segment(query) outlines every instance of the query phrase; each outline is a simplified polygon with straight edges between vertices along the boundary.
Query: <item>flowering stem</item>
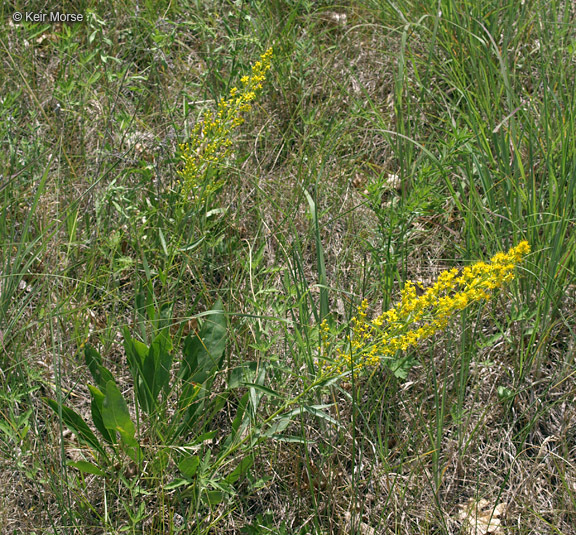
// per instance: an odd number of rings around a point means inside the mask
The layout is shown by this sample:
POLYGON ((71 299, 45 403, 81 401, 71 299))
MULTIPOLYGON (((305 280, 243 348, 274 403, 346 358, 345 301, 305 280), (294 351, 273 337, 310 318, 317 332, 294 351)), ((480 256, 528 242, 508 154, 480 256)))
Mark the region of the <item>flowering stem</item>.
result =
MULTIPOLYGON (((480 262, 465 268, 460 272, 455 268, 442 272, 433 286, 425 289, 421 283, 406 282, 401 294, 401 301, 394 307, 372 320, 367 319, 368 300, 363 300, 359 306, 357 316, 352 319, 352 335, 348 352, 337 348, 335 362, 325 365, 328 372, 342 373, 350 370, 354 373, 364 367, 378 366, 385 359, 390 359, 399 351, 405 351, 447 327, 450 318, 473 303, 491 300, 494 292, 515 277, 514 269, 530 251, 529 242, 523 241, 505 253, 501 252, 492 257, 489 263, 480 262), (417 296, 417 286, 423 291, 423 295, 417 296)), ((329 331, 328 324, 324 321, 321 325, 322 338, 327 342, 329 331)))

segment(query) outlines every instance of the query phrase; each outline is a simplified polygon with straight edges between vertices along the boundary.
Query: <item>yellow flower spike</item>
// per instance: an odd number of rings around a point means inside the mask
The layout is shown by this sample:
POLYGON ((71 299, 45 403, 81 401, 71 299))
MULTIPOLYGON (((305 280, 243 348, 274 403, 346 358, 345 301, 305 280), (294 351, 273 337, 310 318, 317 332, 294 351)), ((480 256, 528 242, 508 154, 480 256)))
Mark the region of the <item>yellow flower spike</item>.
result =
POLYGON ((273 51, 270 47, 252 67, 250 76, 246 75, 240 79, 243 88, 234 87, 230 90, 228 99, 221 98, 218 103, 216 112, 206 112, 201 120, 194 125, 189 142, 180 145, 181 157, 184 163, 183 169, 177 173, 181 178, 181 195, 183 200, 196 199, 205 200, 208 193, 216 190, 222 184, 210 185, 205 186, 202 182, 209 168, 223 161, 230 153, 230 147, 232 143, 230 136, 233 130, 242 124, 245 119, 240 115, 251 110, 251 102, 256 99, 257 94, 266 78, 266 72, 270 69, 273 51))
MULTIPOLYGON (((436 282, 419 297, 416 293, 416 285, 411 281, 406 282, 402 291, 400 301, 397 305, 371 321, 367 319, 368 302, 365 298, 357 308, 357 314, 351 321, 352 330, 349 352, 336 347, 336 359, 334 363, 327 363, 323 367, 327 373, 342 373, 352 370, 354 374, 365 367, 374 367, 399 350, 404 351, 444 329, 448 326, 450 318, 473 303, 487 301, 493 297, 493 292, 515 278, 515 268, 531 250, 527 241, 523 241, 505 253, 498 253, 491 258, 490 263, 480 262, 464 268, 460 272, 455 268, 440 273, 436 282)), ((420 290, 424 289, 422 283, 416 283, 420 290)), ((321 327, 326 335, 327 323, 321 327)))

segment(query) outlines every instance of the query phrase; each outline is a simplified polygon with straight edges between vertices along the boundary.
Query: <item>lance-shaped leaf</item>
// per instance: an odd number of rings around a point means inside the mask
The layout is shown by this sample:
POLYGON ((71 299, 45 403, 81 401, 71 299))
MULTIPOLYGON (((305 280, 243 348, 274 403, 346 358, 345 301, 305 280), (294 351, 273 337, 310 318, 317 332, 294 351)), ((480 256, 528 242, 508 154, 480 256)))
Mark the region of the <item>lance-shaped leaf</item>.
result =
POLYGON ((110 444, 116 444, 116 432, 109 429, 104 425, 102 413, 105 396, 100 389, 91 385, 88 385, 91 395, 91 411, 93 423, 106 441, 110 444))
MULTIPOLYGON (((185 416, 178 431, 178 435, 189 431, 197 423, 199 416, 204 413, 204 403, 217 372, 221 369, 227 338, 227 321, 219 300, 211 311, 206 317, 199 332, 189 334, 184 342, 183 351, 183 360, 180 375, 183 385, 182 393, 179 398, 179 404, 185 416)), ((207 425, 213 413, 204 414, 205 420, 203 424, 207 425)))
POLYGON ((84 351, 86 363, 99 389, 104 390, 107 382, 113 379, 112 373, 102 365, 102 359, 100 354, 94 347, 86 346, 84 351))
POLYGON ((184 356, 181 375, 185 382, 203 383, 209 378, 213 376, 216 371, 220 369, 227 339, 227 324, 225 315, 219 300, 204 321, 199 333, 190 333, 184 341, 184 356))
POLYGON ((152 393, 145 379, 144 368, 144 363, 148 356, 149 350, 148 346, 136 339, 131 337, 130 333, 126 327, 124 330, 124 347, 130 371, 135 385, 137 400, 142 410, 147 413, 150 413, 153 407, 152 398, 152 393))
POLYGON ((118 389, 114 381, 109 381, 106 385, 106 392, 102 407, 102 419, 104 425, 108 430, 119 432, 123 443, 127 446, 126 452, 136 463, 139 459, 140 454, 138 442, 135 438, 135 428, 129 413, 128 407, 122 395, 118 389))
POLYGON ((127 329, 124 331, 124 345, 128 362, 136 388, 137 399, 143 411, 150 414, 157 408, 157 400, 160 393, 167 385, 170 377, 170 370, 172 363, 172 344, 167 330, 161 331, 154 340, 150 347, 131 337, 127 329))
POLYGON ((61 406, 55 401, 44 397, 44 400, 52 409, 56 414, 60 414, 61 409, 62 419, 65 425, 77 436, 78 440, 90 446, 100 453, 103 457, 107 459, 106 451, 103 446, 79 414, 73 410, 65 406, 61 406))
POLYGON ((95 465, 87 461, 67 461, 67 465, 77 468, 80 472, 102 476, 104 476, 105 472, 95 465))
POLYGON ((147 391, 151 397, 150 401, 152 409, 156 407, 157 399, 160 393, 167 385, 170 378, 170 370, 172 363, 172 343, 169 337, 167 330, 163 330, 157 336, 152 343, 144 360, 142 369, 147 391))

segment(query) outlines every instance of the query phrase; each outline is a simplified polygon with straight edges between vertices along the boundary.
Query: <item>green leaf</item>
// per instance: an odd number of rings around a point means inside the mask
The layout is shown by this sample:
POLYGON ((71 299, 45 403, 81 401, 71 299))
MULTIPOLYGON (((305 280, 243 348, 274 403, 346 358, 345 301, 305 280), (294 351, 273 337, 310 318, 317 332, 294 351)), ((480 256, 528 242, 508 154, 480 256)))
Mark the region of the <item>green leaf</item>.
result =
POLYGON ((169 337, 167 330, 162 330, 153 341, 143 362, 143 376, 146 383, 147 391, 150 395, 150 399, 151 409, 155 409, 157 405, 157 399, 159 394, 168 384, 170 377, 170 370, 172 363, 172 343, 169 337))
POLYGON ((172 482, 168 484, 163 487, 165 490, 171 490, 184 486, 188 486, 191 482, 187 479, 177 478, 172 481, 172 482))
MULTIPOLYGON (((204 414, 204 405, 205 399, 208 395, 208 391, 204 385, 189 384, 184 386, 182 394, 179 399, 179 403, 184 414, 185 426, 191 429, 196 424, 198 419, 204 414)), ((197 431, 201 431, 201 429, 197 429, 197 431)))
POLYGON ((102 414, 104 426, 108 429, 118 431, 124 439, 128 442, 134 439, 135 431, 134 425, 130 418, 128 407, 122 395, 116 385, 114 381, 109 381, 106 385, 106 393, 103 402, 103 409, 102 414))
POLYGON ((204 496, 205 498, 207 503, 212 506, 220 504, 223 500, 224 496, 223 492, 216 490, 206 490, 204 496))
POLYGON ((264 381, 266 373, 266 368, 262 362, 251 361, 249 362, 245 362, 240 366, 234 368, 229 372, 228 388, 233 389, 243 387, 247 384, 254 383, 261 385, 264 381))
POLYGON ((246 388, 247 387, 252 388, 261 392, 269 395, 273 397, 277 397, 281 399, 282 395, 271 389, 262 385, 257 384, 253 383, 245 383, 246 388))
POLYGON ((215 400, 216 405, 212 404, 208 411, 205 410, 205 403, 217 372, 221 369, 227 338, 227 320, 219 300, 214 306, 213 310, 207 313, 199 333, 191 333, 185 339, 183 349, 183 359, 180 374, 183 386, 179 401, 180 408, 184 415, 183 421, 176 433, 181 435, 187 433, 197 425, 200 415, 205 417, 203 428, 209 423, 213 416, 213 411, 222 400, 221 398, 215 400))
POLYGON ((500 401, 506 401, 511 399, 515 397, 515 391, 507 387, 503 386, 498 386, 497 389, 497 394, 500 401))
POLYGON ((306 412, 314 416, 325 420, 333 424, 339 428, 341 427, 341 424, 331 416, 321 410, 322 409, 330 407, 332 405, 315 405, 311 406, 307 405, 303 405, 289 413, 284 417, 291 418, 299 414, 306 412))
POLYGON ((254 462, 253 457, 247 457, 242 460, 236 468, 225 477, 225 481, 230 484, 234 484, 240 477, 245 477, 249 470, 252 466, 254 462))
POLYGON ((166 447, 155 451, 153 458, 149 459, 149 463, 147 466, 147 473, 157 474, 164 473, 168 470, 168 467, 171 462, 172 456, 172 448, 166 447))
POLYGON ((102 361, 101 356, 95 348, 90 346, 86 346, 84 351, 85 357, 85 361, 97 385, 101 390, 105 389, 105 385, 109 380, 113 380, 113 377, 110 371, 102 365, 102 361))
POLYGON ((103 446, 79 414, 73 410, 63 405, 60 406, 56 401, 47 398, 43 398, 45 402, 49 405, 56 414, 60 414, 61 409, 62 419, 64 423, 70 430, 76 434, 78 440, 92 447, 107 459, 106 451, 103 446))
POLYGON ((136 463, 139 458, 140 453, 138 443, 135 437, 135 428, 133 423, 130 418, 128 407, 122 395, 118 389, 114 381, 109 381, 106 385, 106 392, 102 408, 102 417, 104 425, 107 429, 119 432, 123 443, 127 446, 126 452, 136 463))
POLYGON ((172 351, 173 347, 167 329, 160 332, 149 347, 130 336, 129 332, 125 328, 124 337, 124 345, 128 362, 136 388, 137 399, 143 411, 149 414, 158 409, 157 399, 161 391, 166 388, 170 378, 170 371, 172 364, 172 351))
POLYGON ((183 458, 178 464, 178 467, 181 473, 187 478, 192 479, 196 473, 200 462, 200 458, 198 455, 194 455, 183 458))
POLYGON ((244 421, 244 416, 246 407, 249 400, 249 394, 247 391, 240 400, 234 420, 232 423, 232 429, 234 433, 237 433, 241 423, 244 421))
POLYGON ((317 322, 320 323, 328 315, 329 309, 328 289, 327 284, 326 271, 321 237, 317 211, 317 206, 314 200, 307 190, 303 190, 308 202, 312 223, 315 233, 317 265, 319 280, 318 286, 320 291, 320 305, 319 316, 317 313, 317 322))
POLYGON ((397 360, 391 361, 389 365, 390 368, 396 378, 404 380, 406 379, 411 369, 417 362, 415 358, 411 356, 407 356, 397 360))
POLYGON ((202 434, 194 438, 189 444, 193 446, 204 443, 205 442, 213 440, 215 436, 216 436, 218 432, 214 430, 202 434))
POLYGON ((270 426, 263 434, 263 436, 272 437, 281 433, 286 429, 291 421, 291 417, 282 417, 277 420, 273 422, 270 426))
POLYGON ((142 327, 147 320, 154 322, 156 318, 156 312, 154 306, 154 293, 152 285, 149 280, 146 284, 141 286, 139 291, 136 295, 135 299, 136 303, 136 309, 141 322, 142 327))
POLYGON ((110 444, 116 443, 116 432, 108 429, 104 424, 102 416, 102 410, 105 397, 99 388, 89 385, 88 385, 91 395, 91 411, 93 423, 106 441, 110 444))
POLYGON ((199 333, 191 333, 185 338, 183 351, 184 355, 181 375, 185 382, 203 383, 210 378, 220 369, 227 340, 227 321, 220 300, 214 306, 211 313, 206 318, 199 333))
POLYGON ((247 391, 240 400, 238 404, 236 415, 233 421, 231 426, 232 430, 223 442, 222 445, 222 451, 224 451, 232 445, 238 436, 241 425, 243 429, 249 425, 249 418, 245 418, 245 412, 247 405, 249 401, 249 394, 247 391))
POLYGON ((244 377, 245 375, 245 366, 240 366, 232 369, 229 374, 228 385, 229 389, 235 389, 243 386, 245 381, 244 377))
POLYGON ((161 229, 159 227, 158 231, 160 242, 164 253, 167 258, 169 257, 169 255, 167 247, 165 238, 163 233, 161 229))
POLYGON ((126 326, 124 329, 124 345, 128 362, 130 367, 136 369, 142 369, 143 362, 148 353, 148 346, 136 339, 131 337, 130 332, 126 326))
POLYGON ((272 438, 277 441, 290 443, 309 444, 313 444, 316 442, 306 437, 290 435, 283 435, 277 434, 270 438, 272 438))
POLYGON ((105 472, 95 465, 87 461, 68 461, 66 464, 73 467, 78 469, 81 473, 87 473, 101 476, 105 476, 105 472))
POLYGON ((145 379, 144 372, 144 363, 147 358, 149 353, 149 349, 147 345, 132 337, 126 327, 124 330, 124 345, 126 356, 131 374, 135 385, 136 395, 140 407, 145 413, 150 413, 153 405, 152 400, 152 394, 145 379))

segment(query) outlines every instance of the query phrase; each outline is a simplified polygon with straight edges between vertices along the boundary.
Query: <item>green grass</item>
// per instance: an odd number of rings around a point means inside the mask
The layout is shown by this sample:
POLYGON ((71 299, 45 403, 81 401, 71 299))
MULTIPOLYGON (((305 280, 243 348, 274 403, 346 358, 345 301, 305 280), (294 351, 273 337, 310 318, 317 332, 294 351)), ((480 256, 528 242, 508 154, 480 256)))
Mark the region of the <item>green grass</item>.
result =
POLYGON ((576 533, 575 293, 576 81, 576 18, 571 2, 535 0, 355 2, 271 2, 80 2, 67 11, 84 14, 84 22, 70 25, 11 23, 13 11, 47 11, 42 3, 3 5, 0 37, 0 479, 0 521, 1 533, 302 533, 473 533, 461 511, 483 498, 488 512, 505 503, 500 533, 576 533), (446 330, 403 356, 414 362, 406 379, 399 379, 385 367, 326 383, 318 371, 319 324, 325 317, 342 344, 350 332, 348 322, 365 297, 373 317, 397 303, 405 280, 433 281, 442 270, 485 260, 525 239, 533 247, 516 280, 485 306, 464 311, 446 330), (204 178, 226 183, 207 205, 183 202, 178 192, 179 149, 205 111, 214 110, 270 45, 275 55, 264 86, 233 138, 234 155, 204 178), (82 349, 85 342, 97 348, 126 402, 143 455, 131 461, 126 449, 105 444, 109 465, 77 436, 44 399, 75 410, 100 438, 91 416, 89 384, 94 383, 82 349), (209 312, 219 299, 226 313, 227 335, 223 361, 194 383, 209 386, 202 416, 186 434, 162 433, 165 422, 191 409, 184 402, 193 390, 179 384, 183 345, 212 320, 209 312), (142 410, 123 346, 123 330, 149 346, 163 328, 174 345, 171 387, 162 392, 159 424, 142 410), (104 472, 104 476, 77 469, 86 461, 104 472))

